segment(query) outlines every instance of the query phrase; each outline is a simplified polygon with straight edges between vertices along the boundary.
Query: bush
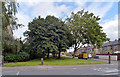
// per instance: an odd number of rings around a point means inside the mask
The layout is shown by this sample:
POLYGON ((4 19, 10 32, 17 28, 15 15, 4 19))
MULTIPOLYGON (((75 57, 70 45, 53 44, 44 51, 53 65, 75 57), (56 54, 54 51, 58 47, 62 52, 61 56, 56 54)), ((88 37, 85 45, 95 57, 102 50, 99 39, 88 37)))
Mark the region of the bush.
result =
POLYGON ((14 54, 6 54, 4 57, 4 61, 7 62, 16 62, 16 55, 14 54))
POLYGON ((86 51, 82 51, 82 53, 88 53, 86 51))
POLYGON ((30 55, 29 54, 25 52, 22 52, 16 55, 17 57, 17 61, 26 61, 30 59, 30 55))
POLYGON ((4 61, 9 62, 19 62, 26 61, 30 59, 30 55, 28 53, 24 52, 21 52, 17 54, 6 54, 4 57, 4 61))
POLYGON ((75 53, 70 54, 73 56, 74 54, 75 53))

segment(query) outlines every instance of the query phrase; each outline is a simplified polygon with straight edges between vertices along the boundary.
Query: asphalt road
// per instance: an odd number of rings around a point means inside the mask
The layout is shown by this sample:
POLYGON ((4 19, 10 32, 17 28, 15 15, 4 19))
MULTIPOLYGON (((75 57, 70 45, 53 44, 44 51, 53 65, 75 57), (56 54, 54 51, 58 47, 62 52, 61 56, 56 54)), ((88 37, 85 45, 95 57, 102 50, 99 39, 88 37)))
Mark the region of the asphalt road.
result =
POLYGON ((23 67, 3 67, 3 69, 2 74, 5 75, 118 75, 118 65, 112 64, 99 64, 95 65, 77 65, 61 66, 31 66, 27 67, 29 66, 23 67))

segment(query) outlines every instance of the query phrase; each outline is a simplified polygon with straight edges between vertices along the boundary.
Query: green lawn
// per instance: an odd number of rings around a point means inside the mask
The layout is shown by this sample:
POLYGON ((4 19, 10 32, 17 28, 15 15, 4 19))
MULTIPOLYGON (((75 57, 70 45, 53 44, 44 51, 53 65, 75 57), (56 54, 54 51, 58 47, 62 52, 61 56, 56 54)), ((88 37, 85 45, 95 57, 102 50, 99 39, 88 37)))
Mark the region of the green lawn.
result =
MULTIPOLYGON (((55 59, 51 57, 49 58, 51 59, 48 59, 44 60, 44 65, 79 65, 83 64, 81 65, 88 64, 106 64, 108 63, 95 61, 80 59, 73 59, 69 57, 63 57, 60 59, 55 59)), ((32 66, 41 65, 41 60, 39 59, 35 59, 30 61, 25 62, 21 62, 11 63, 4 63, 4 66, 10 67, 19 66, 32 66)))

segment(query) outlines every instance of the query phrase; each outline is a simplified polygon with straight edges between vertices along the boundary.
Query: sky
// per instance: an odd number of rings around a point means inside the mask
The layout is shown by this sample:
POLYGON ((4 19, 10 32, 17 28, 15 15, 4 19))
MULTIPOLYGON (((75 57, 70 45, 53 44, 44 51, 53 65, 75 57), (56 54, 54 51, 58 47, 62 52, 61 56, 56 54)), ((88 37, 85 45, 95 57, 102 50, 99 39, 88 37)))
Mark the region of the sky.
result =
POLYGON ((45 0, 47 1, 39 0, 27 0, 23 1, 21 0, 17 0, 18 4, 19 2, 18 14, 17 12, 16 16, 18 19, 18 23, 20 23, 24 25, 25 25, 25 26, 14 31, 13 30, 14 34, 15 39, 16 38, 20 38, 21 36, 23 40, 25 38, 23 35, 23 34, 28 28, 27 24, 31 21, 36 17, 40 16, 44 18, 48 15, 53 15, 57 17, 62 18, 64 21, 68 15, 69 17, 71 13, 72 12, 76 13, 76 12, 81 10, 84 9, 85 11, 89 11, 89 13, 93 12, 95 16, 98 16, 102 19, 99 22, 102 27, 103 27, 103 31, 106 33, 108 38, 110 38, 111 41, 113 41, 118 38, 118 3, 117 1, 119 0, 110 0, 112 1, 106 0, 100 0, 102 1, 95 0, 97 1, 93 0, 83 0, 85 1, 81 0, 57 0, 59 1, 51 0, 45 0))

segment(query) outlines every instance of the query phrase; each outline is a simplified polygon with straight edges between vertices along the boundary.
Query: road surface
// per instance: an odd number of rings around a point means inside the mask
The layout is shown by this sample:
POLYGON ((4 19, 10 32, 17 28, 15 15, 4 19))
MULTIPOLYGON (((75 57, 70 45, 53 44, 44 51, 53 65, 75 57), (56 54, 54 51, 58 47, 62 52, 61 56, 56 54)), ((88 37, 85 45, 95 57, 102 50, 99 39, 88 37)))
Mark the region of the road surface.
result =
POLYGON ((44 66, 46 65, 42 66, 32 66, 16 67, 3 67, 3 71, 2 74, 5 75, 118 75, 118 65, 112 64, 97 64, 95 65, 77 65, 61 66, 44 66))

